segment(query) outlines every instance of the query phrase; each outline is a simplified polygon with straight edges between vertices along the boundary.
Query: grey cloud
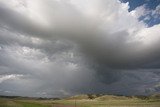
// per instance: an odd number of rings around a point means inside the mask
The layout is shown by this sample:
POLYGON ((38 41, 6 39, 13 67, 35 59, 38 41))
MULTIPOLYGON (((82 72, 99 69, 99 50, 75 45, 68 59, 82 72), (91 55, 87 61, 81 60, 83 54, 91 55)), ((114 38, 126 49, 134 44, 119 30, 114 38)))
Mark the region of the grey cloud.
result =
POLYGON ((157 58, 159 54, 158 47, 156 48, 153 46, 156 49, 145 49, 145 46, 144 46, 137 42, 133 42, 129 43, 127 41, 131 39, 128 34, 127 29, 123 31, 116 32, 111 34, 99 28, 103 25, 96 20, 93 22, 89 20, 92 20, 86 17, 72 5, 67 2, 67 3, 60 2, 50 3, 56 6, 51 8, 56 11, 52 12, 48 9, 50 9, 52 5, 45 9, 51 12, 48 13, 51 18, 50 20, 48 19, 54 25, 49 28, 48 29, 39 24, 37 24, 18 13, 5 8, 1 8, 1 14, 2 14, 1 18, 3 22, 4 22, 10 27, 18 31, 21 31, 25 33, 34 35, 40 37, 47 38, 49 35, 49 38, 53 38, 53 40, 57 38, 67 39, 73 41, 79 45, 83 52, 84 53, 95 60, 99 62, 106 63, 109 65, 107 66, 116 67, 132 67, 140 66, 157 58), (59 7, 64 7, 62 8, 59 7))
POLYGON ((33 36, 35 35, 39 35, 39 36, 43 35, 47 36, 48 35, 48 31, 46 34, 46 28, 42 27, 42 25, 39 25, 41 24, 35 22, 28 17, 25 16, 15 11, 1 3, 0 6, 1 4, 0 11, 1 16, 0 18, 1 26, 6 26, 6 28, 14 31, 18 33, 24 33, 29 34, 33 36))

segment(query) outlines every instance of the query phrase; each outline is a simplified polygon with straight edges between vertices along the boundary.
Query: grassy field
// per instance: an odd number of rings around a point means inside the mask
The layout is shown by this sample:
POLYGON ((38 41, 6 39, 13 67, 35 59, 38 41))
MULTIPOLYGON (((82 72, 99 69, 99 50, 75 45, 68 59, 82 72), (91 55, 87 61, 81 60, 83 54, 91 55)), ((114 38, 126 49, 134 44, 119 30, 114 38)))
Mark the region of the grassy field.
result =
POLYGON ((85 95, 84 99, 81 95, 80 97, 73 97, 69 99, 55 100, 43 100, 29 99, 11 98, 13 99, 7 98, 0 98, 0 107, 75 107, 76 104, 76 107, 160 107, 160 99, 146 99, 132 98, 118 97, 108 96, 104 96, 92 99, 85 98, 87 97, 85 95))
POLYGON ((160 107, 160 99, 159 101, 147 100, 149 101, 143 100, 137 100, 133 99, 135 100, 110 100, 106 101, 108 100, 103 101, 93 100, 75 100, 77 101, 73 100, 68 100, 70 101, 63 100, 57 101, 57 103, 62 104, 68 105, 72 105, 74 106, 76 102, 77 107, 160 107))

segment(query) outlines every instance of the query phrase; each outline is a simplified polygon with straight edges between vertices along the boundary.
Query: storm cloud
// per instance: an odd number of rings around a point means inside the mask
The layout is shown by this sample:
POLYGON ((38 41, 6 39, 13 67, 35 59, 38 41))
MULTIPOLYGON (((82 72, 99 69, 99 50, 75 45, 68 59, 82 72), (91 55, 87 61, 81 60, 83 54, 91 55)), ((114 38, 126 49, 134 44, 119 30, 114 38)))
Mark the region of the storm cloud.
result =
MULTIPOLYGON (((138 8, 130 12, 127 11, 129 7, 127 3, 126 4, 116 0, 109 1, 105 0, 26 0, 1 0, 0 3, 0 94, 5 95, 12 95, 54 97, 58 97, 84 93, 98 93, 121 94, 129 95, 142 94, 151 94, 160 91, 160 60, 160 35, 160 24, 149 27, 142 21, 137 18, 144 15, 144 8, 138 8)), ((159 15, 158 12, 155 14, 159 15)), ((156 9, 158 10, 158 5, 156 9)))

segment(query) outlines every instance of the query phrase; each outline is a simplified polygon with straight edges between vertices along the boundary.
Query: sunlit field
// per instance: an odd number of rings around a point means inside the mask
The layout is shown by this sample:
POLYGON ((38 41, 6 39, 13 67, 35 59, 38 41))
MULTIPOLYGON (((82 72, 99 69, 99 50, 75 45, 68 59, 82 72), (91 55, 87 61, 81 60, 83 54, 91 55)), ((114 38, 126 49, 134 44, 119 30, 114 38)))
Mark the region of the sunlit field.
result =
POLYGON ((100 97, 92 99, 88 99, 80 97, 81 98, 75 97, 77 98, 63 99, 59 100, 47 99, 39 100, 41 99, 34 99, 12 98, 13 99, 7 98, 1 98, 0 101, 0 107, 160 107, 160 99, 147 99, 133 98, 117 97, 118 98, 114 97, 115 98, 108 96, 102 96, 104 97, 100 97))

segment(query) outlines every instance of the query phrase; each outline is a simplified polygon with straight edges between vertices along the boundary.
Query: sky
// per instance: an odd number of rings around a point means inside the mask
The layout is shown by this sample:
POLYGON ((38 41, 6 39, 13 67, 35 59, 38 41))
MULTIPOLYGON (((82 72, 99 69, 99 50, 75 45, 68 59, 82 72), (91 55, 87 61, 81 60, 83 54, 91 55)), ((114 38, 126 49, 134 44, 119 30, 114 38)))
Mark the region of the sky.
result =
POLYGON ((97 0, 0 0, 0 95, 39 97, 61 97, 82 94, 95 93, 121 95, 148 95, 158 93, 160 92, 160 12, 160 0, 97 0))
MULTIPOLYGON (((160 0, 121 0, 121 2, 126 3, 128 2, 129 4, 129 9, 127 10, 131 11, 137 8, 138 7, 142 6, 146 8, 145 9, 149 12, 147 12, 143 15, 140 17, 139 16, 139 20, 143 20, 145 24, 146 22, 147 24, 147 25, 151 27, 152 26, 156 24, 159 24, 160 22, 160 18, 158 17, 160 17, 158 13, 157 16, 154 15, 153 10, 157 10, 155 9, 160 7, 156 7, 160 4, 160 0)), ((159 12, 159 10, 156 11, 159 12)))

